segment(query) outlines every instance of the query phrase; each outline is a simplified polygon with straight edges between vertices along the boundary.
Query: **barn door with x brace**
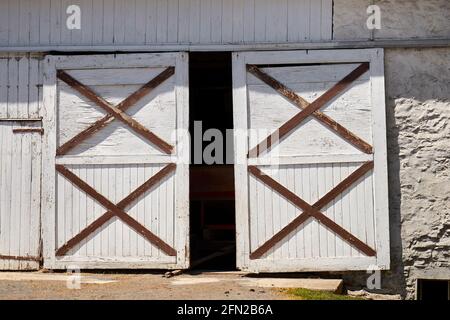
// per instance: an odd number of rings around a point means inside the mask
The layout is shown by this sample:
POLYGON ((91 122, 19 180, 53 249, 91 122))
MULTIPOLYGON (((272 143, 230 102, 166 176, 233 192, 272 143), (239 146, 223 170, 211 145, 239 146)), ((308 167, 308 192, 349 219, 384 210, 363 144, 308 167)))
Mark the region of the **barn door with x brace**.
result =
POLYGON ((189 147, 184 136, 176 133, 188 129, 188 58, 186 53, 162 53, 156 54, 92 55, 86 56, 46 56, 45 63, 43 96, 44 102, 43 195, 44 267, 53 269, 66 268, 72 266, 84 268, 187 268, 189 263, 188 250, 188 163, 180 160, 188 158, 189 147))
POLYGON ((326 271, 363 270, 371 268, 389 269, 389 240, 385 117, 383 50, 371 50, 337 50, 281 52, 255 52, 235 53, 233 64, 234 115, 236 133, 235 150, 235 162, 237 217, 237 262, 240 269, 258 272, 326 271), (247 139, 242 137, 242 131, 248 131, 247 139))

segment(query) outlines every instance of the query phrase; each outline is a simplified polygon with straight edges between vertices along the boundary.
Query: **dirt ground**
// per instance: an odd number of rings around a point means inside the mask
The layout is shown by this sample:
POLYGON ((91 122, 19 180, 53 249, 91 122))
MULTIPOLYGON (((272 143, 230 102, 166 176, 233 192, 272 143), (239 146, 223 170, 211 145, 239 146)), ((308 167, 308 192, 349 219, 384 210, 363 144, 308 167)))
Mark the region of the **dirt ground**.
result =
POLYGON ((287 295, 281 293, 279 289, 258 287, 252 280, 239 273, 213 272, 206 272, 197 274, 184 274, 169 278, 163 277, 164 273, 141 274, 95 273, 82 273, 81 278, 81 289, 68 289, 64 274, 47 274, 29 273, 23 276, 36 276, 37 280, 22 280, 20 274, 16 275, 4 274, 5 280, 0 280, 0 300, 21 299, 49 299, 53 300, 66 299, 96 300, 109 299, 144 300, 212 300, 218 299, 259 300, 290 299, 287 295), (53 275, 64 278, 63 280, 47 280, 53 275), (89 280, 95 282, 116 281, 108 283, 82 283, 89 280))

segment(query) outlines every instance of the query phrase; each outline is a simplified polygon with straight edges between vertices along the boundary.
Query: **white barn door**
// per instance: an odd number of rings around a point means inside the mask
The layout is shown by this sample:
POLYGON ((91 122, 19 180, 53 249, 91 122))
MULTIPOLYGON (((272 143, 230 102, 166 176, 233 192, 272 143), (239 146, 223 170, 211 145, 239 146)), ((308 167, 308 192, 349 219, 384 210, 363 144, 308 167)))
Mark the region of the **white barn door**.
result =
POLYGON ((15 121, 1 120, 0 125, 0 270, 33 270, 38 269, 41 261, 40 232, 41 158, 41 136, 42 130, 40 121, 15 121))
POLYGON ((43 196, 44 264, 45 268, 58 269, 73 266, 85 268, 187 268, 189 264, 188 241, 188 163, 182 160, 188 158, 189 147, 186 139, 177 134, 177 130, 188 130, 188 56, 184 53, 162 53, 158 54, 140 54, 77 56, 48 56, 45 60, 44 83, 44 126, 45 132, 43 152, 44 169, 43 196))
POLYGON ((325 271, 364 270, 375 267, 389 269, 389 237, 383 51, 375 50, 336 50, 281 52, 255 52, 235 53, 233 61, 234 115, 236 133, 235 150, 236 199, 237 203, 237 262, 240 269, 257 272, 325 271), (248 131, 248 138, 243 137, 243 132, 248 131))

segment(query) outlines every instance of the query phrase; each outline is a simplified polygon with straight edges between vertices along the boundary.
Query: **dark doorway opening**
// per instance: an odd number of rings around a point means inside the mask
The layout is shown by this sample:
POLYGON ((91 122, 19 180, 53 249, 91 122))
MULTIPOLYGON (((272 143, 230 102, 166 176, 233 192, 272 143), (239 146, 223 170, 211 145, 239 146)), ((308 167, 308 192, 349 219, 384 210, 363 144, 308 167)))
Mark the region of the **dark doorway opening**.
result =
POLYGON ((421 279, 417 279, 417 300, 434 301, 445 301, 450 300, 450 280, 437 280, 421 279))
POLYGON ((231 53, 220 53, 191 53, 189 60, 189 69, 191 154, 190 181, 190 233, 191 265, 192 269, 213 270, 236 270, 236 261, 234 171, 232 161, 233 153, 229 134, 233 126, 232 99, 232 70, 231 53), (220 139, 216 139, 218 134, 222 136, 222 147, 220 147, 220 139), (212 130, 214 138, 204 134, 212 130))

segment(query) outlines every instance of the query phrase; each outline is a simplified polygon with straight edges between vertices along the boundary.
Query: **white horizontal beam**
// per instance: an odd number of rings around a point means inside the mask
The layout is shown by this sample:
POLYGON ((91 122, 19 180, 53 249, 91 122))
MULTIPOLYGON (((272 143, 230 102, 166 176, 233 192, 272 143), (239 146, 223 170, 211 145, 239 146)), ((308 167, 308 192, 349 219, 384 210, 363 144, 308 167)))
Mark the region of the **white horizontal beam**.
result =
POLYGON ((320 42, 282 43, 262 43, 222 44, 188 44, 184 43, 172 44, 138 45, 129 45, 83 46, 85 45, 77 46, 72 45, 66 46, 14 46, 10 47, 6 46, 0 46, 0 55, 10 52, 20 53, 21 52, 47 52, 51 51, 62 52, 136 52, 164 51, 166 52, 175 51, 237 51, 260 50, 303 50, 326 49, 352 49, 375 48, 427 48, 450 47, 450 38, 437 38, 435 39, 425 39, 395 40, 391 39, 385 40, 363 41, 342 41, 320 42))

